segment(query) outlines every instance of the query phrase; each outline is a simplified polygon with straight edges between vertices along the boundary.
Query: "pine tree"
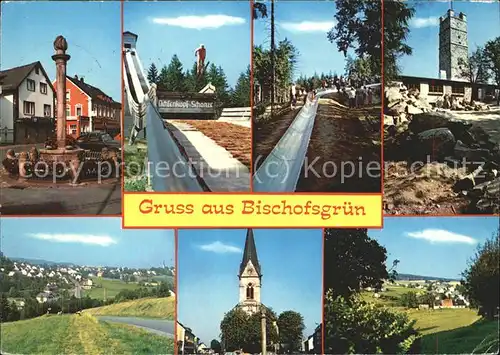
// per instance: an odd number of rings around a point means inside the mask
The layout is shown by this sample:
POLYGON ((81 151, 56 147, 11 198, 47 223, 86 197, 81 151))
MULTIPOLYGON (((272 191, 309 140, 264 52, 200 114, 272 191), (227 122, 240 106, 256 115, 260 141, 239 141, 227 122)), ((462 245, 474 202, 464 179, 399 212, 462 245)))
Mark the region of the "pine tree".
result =
POLYGON ((184 76, 183 68, 182 64, 177 56, 178 55, 173 55, 170 63, 167 68, 166 73, 166 90, 176 92, 182 92, 186 91, 185 74, 184 76))
POLYGON ((224 107, 228 105, 230 101, 229 91, 229 87, 227 82, 227 78, 221 66, 218 67, 212 63, 209 68, 207 74, 206 72, 207 81, 212 83, 216 90, 217 100, 217 106, 224 107))
POLYGON ((164 90, 169 90, 168 85, 168 71, 166 66, 163 66, 161 70, 158 78, 158 82, 157 84, 159 89, 164 90))
POLYGON ((232 104, 236 107, 246 107, 250 106, 250 68, 249 66, 245 72, 240 74, 234 89, 232 93, 232 104))
POLYGON ((149 83, 153 84, 153 83, 157 84, 159 79, 158 72, 158 70, 155 64, 153 63, 152 63, 149 68, 147 76, 149 83))

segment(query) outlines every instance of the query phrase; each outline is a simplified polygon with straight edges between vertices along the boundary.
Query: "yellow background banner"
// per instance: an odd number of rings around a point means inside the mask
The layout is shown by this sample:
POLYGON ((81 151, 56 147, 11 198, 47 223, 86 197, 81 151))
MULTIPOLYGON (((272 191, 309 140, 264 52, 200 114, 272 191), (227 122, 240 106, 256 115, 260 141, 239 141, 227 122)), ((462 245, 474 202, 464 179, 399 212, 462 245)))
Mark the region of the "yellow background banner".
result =
POLYGON ((123 228, 149 227, 158 228, 218 228, 237 227, 286 228, 301 227, 306 228, 339 227, 356 227, 377 228, 382 227, 382 195, 357 195, 273 194, 225 194, 211 193, 189 194, 169 194, 125 193, 124 201, 123 228))

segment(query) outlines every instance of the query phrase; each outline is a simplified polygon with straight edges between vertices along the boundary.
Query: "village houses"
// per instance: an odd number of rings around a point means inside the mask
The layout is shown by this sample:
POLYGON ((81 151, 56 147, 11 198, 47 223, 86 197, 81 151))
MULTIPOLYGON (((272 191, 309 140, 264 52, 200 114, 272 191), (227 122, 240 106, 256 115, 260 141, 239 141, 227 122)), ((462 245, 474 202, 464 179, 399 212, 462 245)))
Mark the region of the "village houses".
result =
MULTIPOLYGON (((43 143, 54 134, 57 103, 55 92, 56 88, 56 81, 51 82, 41 62, 37 61, 26 65, 0 71, 0 144, 18 145, 43 143)), ((114 138, 120 131, 121 104, 105 93, 100 89, 85 82, 84 77, 75 76, 66 78, 66 94, 67 134, 75 138, 86 132, 95 131, 106 131, 114 138)))
POLYGON ((0 71, 1 82, 0 87, 0 144, 27 144, 43 142, 52 135, 54 127, 55 90, 46 72, 41 63, 38 61, 26 65, 6 70, 0 71))

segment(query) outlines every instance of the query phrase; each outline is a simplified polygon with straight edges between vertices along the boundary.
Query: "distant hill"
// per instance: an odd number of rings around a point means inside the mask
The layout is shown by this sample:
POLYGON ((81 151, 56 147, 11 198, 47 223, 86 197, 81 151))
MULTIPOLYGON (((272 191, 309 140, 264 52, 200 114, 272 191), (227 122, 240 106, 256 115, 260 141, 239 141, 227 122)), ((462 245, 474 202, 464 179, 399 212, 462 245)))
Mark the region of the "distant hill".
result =
MULTIPOLYGON (((19 257, 15 258, 11 257, 7 257, 12 261, 23 263, 28 263, 34 265, 62 266, 66 266, 66 267, 70 266, 77 267, 87 266, 92 267, 118 268, 120 268, 116 266, 108 265, 100 265, 96 266, 88 265, 82 265, 69 262, 57 262, 40 259, 23 258, 19 257)), ((160 267, 150 268, 145 267, 141 269, 145 269, 161 270, 164 269, 160 267)), ((170 266, 166 266, 170 270, 174 267, 170 266)))
POLYGON ((34 265, 55 265, 68 266, 72 266, 76 265, 74 263, 64 262, 57 262, 49 261, 41 259, 20 258, 19 258, 8 258, 11 260, 16 262, 27 263, 34 265))
POLYGON ((447 282, 454 281, 460 281, 460 279, 456 278, 455 279, 451 278, 446 278, 430 276, 425 276, 410 274, 398 273, 397 276, 396 280, 401 281, 406 281, 423 280, 425 281, 430 280, 428 281, 434 280, 447 282))

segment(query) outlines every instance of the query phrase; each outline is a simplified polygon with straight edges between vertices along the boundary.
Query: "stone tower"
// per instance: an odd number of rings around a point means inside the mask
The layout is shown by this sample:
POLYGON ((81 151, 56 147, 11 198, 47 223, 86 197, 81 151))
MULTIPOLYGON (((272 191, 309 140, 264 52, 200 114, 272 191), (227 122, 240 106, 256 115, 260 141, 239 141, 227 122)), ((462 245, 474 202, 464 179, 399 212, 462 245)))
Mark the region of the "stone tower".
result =
POLYGON ((459 76, 461 71, 459 61, 460 58, 467 62, 468 58, 468 50, 467 27, 466 15, 461 12, 457 16, 451 8, 447 13, 445 17, 440 17, 439 40, 439 67, 440 73, 439 77, 443 79, 461 81, 467 81, 459 76))
POLYGON ((252 314, 258 311, 261 304, 261 279, 262 277, 260 264, 259 263, 252 229, 248 229, 245 243, 245 247, 239 273, 239 307, 249 314, 252 314))

